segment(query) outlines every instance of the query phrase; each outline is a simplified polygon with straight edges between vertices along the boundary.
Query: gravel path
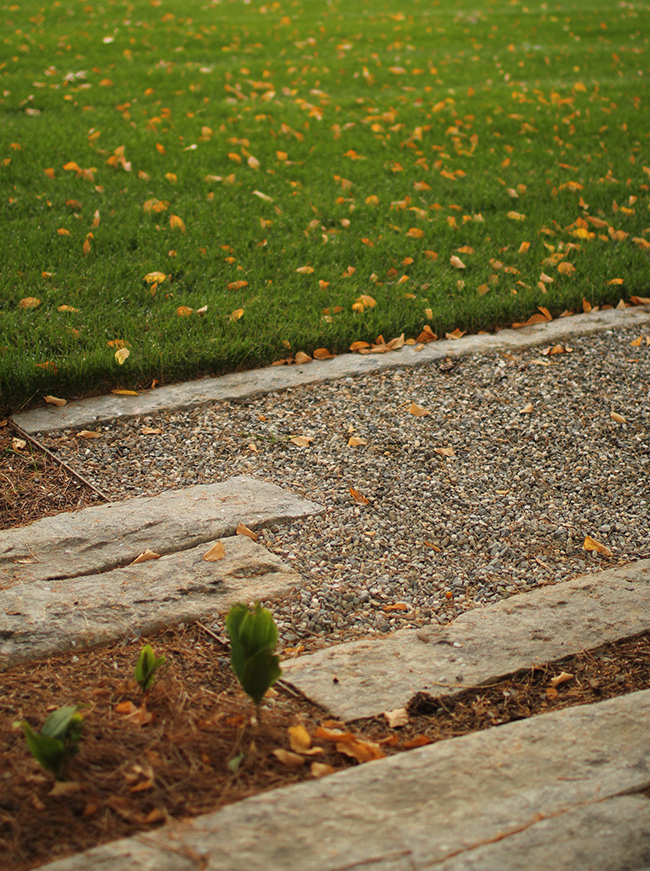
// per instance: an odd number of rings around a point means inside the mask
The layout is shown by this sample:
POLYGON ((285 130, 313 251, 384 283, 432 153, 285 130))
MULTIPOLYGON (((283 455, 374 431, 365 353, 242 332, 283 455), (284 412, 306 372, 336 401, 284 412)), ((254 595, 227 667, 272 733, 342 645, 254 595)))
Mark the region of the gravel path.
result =
POLYGON ((575 339, 570 352, 544 355, 542 348, 457 359, 414 368, 392 370, 176 413, 101 425, 101 438, 86 440, 69 431, 42 440, 115 500, 248 474, 291 489, 327 506, 325 515, 262 531, 260 541, 295 567, 305 580, 303 590, 272 604, 284 643, 314 645, 451 618, 469 607, 594 570, 650 556, 650 335, 636 346, 640 331, 618 330, 575 339), (612 550, 612 558, 584 551, 582 545, 587 534, 612 550), (413 402, 430 413, 419 417, 408 411, 413 402), (313 440, 304 448, 290 441, 299 435, 313 440), (367 505, 355 501, 350 488, 367 499, 367 505), (367 444, 348 445, 352 436, 367 444))

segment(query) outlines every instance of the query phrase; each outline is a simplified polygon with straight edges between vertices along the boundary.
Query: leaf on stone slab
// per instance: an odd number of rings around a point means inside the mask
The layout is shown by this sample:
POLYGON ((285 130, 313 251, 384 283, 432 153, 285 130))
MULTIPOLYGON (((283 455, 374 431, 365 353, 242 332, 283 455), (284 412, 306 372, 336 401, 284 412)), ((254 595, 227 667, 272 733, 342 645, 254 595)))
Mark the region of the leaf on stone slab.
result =
POLYGON ((560 685, 569 681, 573 680, 574 676, 573 674, 563 671, 560 674, 554 677, 550 681, 550 683, 553 688, 556 688, 560 685))
POLYGON ((295 364, 304 364, 312 362, 312 357, 302 351, 298 351, 295 355, 295 364))
POLYGON ((115 395, 133 396, 137 396, 140 394, 136 391, 124 389, 114 389, 110 392, 115 395))
POLYGON ((446 332, 445 335, 447 339, 456 340, 460 339, 464 336, 466 331, 462 331, 457 328, 451 332, 446 332))
POLYGON ((362 494, 354 488, 350 487, 349 491, 353 499, 356 503, 365 505, 369 503, 370 500, 368 499, 362 494))
POLYGON ((367 445, 367 440, 356 436, 352 436, 348 441, 348 446, 354 447, 367 445))
POLYGON ((311 765, 310 772, 313 777, 317 778, 321 778, 333 773, 337 770, 334 767, 326 763, 318 762, 314 761, 311 765))
POLYGON ((128 566, 131 566, 152 560, 160 559, 160 554, 157 553, 149 549, 147 549, 133 560, 128 566))
POLYGON ((307 447, 314 441, 313 437, 305 436, 298 436, 290 438, 290 442, 295 445, 302 448, 307 447))
POLYGON ((425 325, 422 331, 416 340, 419 343, 424 344, 435 341, 437 339, 437 335, 433 331, 429 325, 425 325))
POLYGON ((64 399, 52 396, 53 395, 44 395, 44 401, 49 404, 59 407, 66 405, 67 401, 64 399))
POLYGON ((398 337, 394 338, 387 343, 387 348, 390 350, 398 350, 404 346, 405 342, 405 338, 403 333, 398 337))
POLYGON ((414 402, 412 402, 409 407, 408 410, 410 414, 419 417, 430 415, 430 411, 418 405, 414 402))
POLYGON ((650 297, 630 296, 630 302, 634 305, 650 305, 650 297))
POLYGON ((216 541, 203 556, 203 560, 210 562, 222 560, 225 556, 225 548, 222 542, 216 541))
POLYGON ((370 347, 370 343, 363 341, 354 341, 350 347, 350 350, 354 352, 362 349, 366 349, 370 347))
POLYGON ((319 348, 313 351, 313 355, 314 359, 321 360, 329 359, 333 359, 335 355, 330 353, 328 349, 324 348, 319 348))
POLYGON ((257 541, 259 534, 249 529, 245 524, 241 523, 236 527, 236 534, 246 536, 253 541, 257 541))
POLYGON ((401 708, 383 712, 383 715, 387 722, 390 728, 398 728, 407 725, 409 722, 409 715, 406 708, 401 708))
POLYGON ((606 546, 600 542, 594 539, 590 536, 586 535, 583 545, 583 548, 588 551, 595 551, 606 557, 612 557, 613 555, 612 551, 606 546))
POLYGON ((622 424, 627 422, 626 418, 622 415, 616 412, 612 411, 610 414, 611 419, 618 423, 622 424))
POLYGON ((289 768, 298 768, 304 765, 306 761, 304 757, 296 753, 280 748, 273 749, 273 755, 285 766, 289 768))

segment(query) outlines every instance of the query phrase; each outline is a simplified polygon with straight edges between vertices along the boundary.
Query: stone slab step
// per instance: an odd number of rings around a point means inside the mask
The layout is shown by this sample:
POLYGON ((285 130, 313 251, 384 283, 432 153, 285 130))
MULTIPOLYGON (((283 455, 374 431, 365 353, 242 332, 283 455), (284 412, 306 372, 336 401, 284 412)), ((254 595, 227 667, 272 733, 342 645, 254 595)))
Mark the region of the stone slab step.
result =
POLYGON ((143 392, 137 396, 106 395, 69 403, 62 407, 46 406, 14 415, 11 419, 30 434, 74 428, 91 428, 95 425, 113 420, 188 409, 214 401, 238 399, 247 396, 355 375, 362 375, 387 368, 419 365, 447 357, 526 348, 541 344, 554 344, 570 338, 614 328, 643 327, 650 325, 650 313, 646 307, 592 312, 516 330, 506 329, 494 335, 471 335, 458 340, 444 340, 429 344, 419 351, 407 346, 394 353, 363 356, 347 353, 327 361, 315 361, 307 365, 272 367, 172 385, 143 392))
POLYGON ((650 787, 650 690, 590 705, 566 709, 441 742, 313 781, 263 794, 199 818, 111 843, 43 867, 48 871, 104 871, 124 867, 132 871, 270 871, 419 871, 425 869, 522 871, 592 869, 602 871, 650 867, 650 800, 641 793, 650 787))
POLYGON ((128 564, 148 548, 161 555, 193 547, 234 533, 238 524, 243 523, 252 529, 272 523, 279 523, 324 511, 323 507, 275 485, 245 476, 237 476, 223 482, 166 492, 154 497, 140 497, 45 518, 27 526, 0 532, 0 589, 17 582, 45 581, 103 572, 128 564))
POLYGON ((496 680, 504 675, 650 630, 650 560, 642 560, 617 569, 606 570, 515 596, 495 604, 467 612, 445 627, 433 625, 421 630, 402 630, 387 638, 345 643, 283 663, 283 679, 340 719, 350 720, 377 715, 406 705, 416 693, 424 692, 434 696, 449 695, 477 685, 496 680))
POLYGON ((29 584, 17 584, 0 592, 0 671, 21 662, 31 661, 62 652, 107 644, 133 634, 148 634, 164 627, 204 618, 227 610, 232 604, 266 599, 281 595, 301 583, 301 578, 275 555, 245 536, 222 538, 225 556, 217 562, 204 561, 203 556, 210 547, 209 543, 142 563, 97 574, 79 576, 60 581, 35 581, 29 584))

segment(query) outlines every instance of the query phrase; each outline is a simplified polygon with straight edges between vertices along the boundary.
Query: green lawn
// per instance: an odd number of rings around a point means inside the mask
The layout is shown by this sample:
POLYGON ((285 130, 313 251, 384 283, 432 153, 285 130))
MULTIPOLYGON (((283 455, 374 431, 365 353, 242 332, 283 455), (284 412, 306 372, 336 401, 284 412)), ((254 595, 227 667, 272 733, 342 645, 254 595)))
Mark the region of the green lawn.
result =
POLYGON ((562 312, 649 294, 650 182, 648 79, 649 6, 640 4, 565 2, 374 0, 199 3, 164 0, 90 3, 26 1, 0 6, 0 401, 5 412, 42 401, 43 395, 71 396, 118 387, 134 389, 265 364, 299 351, 345 351, 354 340, 417 336, 427 323, 438 336, 453 330, 487 330, 525 320, 542 305, 555 317, 562 312), (122 341, 131 354, 120 366, 114 356, 122 341), (362 294, 377 303, 371 306, 353 306, 362 294))

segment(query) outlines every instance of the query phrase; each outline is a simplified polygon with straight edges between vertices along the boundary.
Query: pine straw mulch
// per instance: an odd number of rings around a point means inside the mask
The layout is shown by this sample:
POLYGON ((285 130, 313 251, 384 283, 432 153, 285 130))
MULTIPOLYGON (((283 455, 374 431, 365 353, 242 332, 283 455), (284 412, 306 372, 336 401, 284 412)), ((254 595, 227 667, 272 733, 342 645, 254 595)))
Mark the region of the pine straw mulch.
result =
POLYGON ((167 656, 163 674, 146 701, 131 678, 141 643, 138 639, 97 650, 83 651, 13 668, 0 676, 0 847, 4 871, 23 871, 63 856, 176 819, 198 815, 261 792, 350 767, 360 759, 378 757, 569 706, 594 702, 650 686, 650 633, 509 677, 491 686, 468 690, 453 698, 416 697, 408 708, 408 724, 391 729, 383 717, 345 724, 329 721, 326 714, 280 682, 265 702, 260 724, 252 720, 252 708, 231 675, 227 647, 200 623, 163 631, 151 639, 155 652, 167 656), (55 706, 83 703, 84 725, 79 754, 70 762, 64 793, 30 756, 21 732, 12 728, 13 721, 25 718, 37 729, 55 706), (295 752, 288 729, 302 724, 322 753, 295 752), (555 686, 552 681, 564 672, 571 676, 555 686))
MULTIPOLYGON (((353 766, 366 759, 394 753, 564 707, 589 703, 650 687, 650 633, 512 676, 491 686, 468 690, 452 698, 433 699, 421 694, 410 703, 406 725, 392 729, 382 717, 344 725, 327 720, 327 714, 280 682, 265 702, 261 724, 251 720, 251 705, 238 687, 229 666, 229 655, 224 640, 199 623, 165 630, 150 639, 157 654, 167 657, 161 678, 145 701, 131 676, 142 643, 137 639, 97 650, 81 651, 17 667, 0 674, 0 849, 3 871, 23 871, 113 839, 152 829, 169 820, 195 816, 261 792, 353 766), (24 718, 39 729, 50 711, 67 704, 83 704, 84 725, 80 751, 69 766, 67 784, 61 787, 31 758, 22 734, 11 725, 24 718), (297 742, 301 724, 321 751, 309 756, 297 742), (554 686, 553 681, 564 672, 572 676, 554 686), (288 729, 294 727, 293 749, 288 729)), ((16 433, 0 426, 0 529, 22 525, 44 516, 101 503, 101 497, 28 441, 24 448, 12 442, 16 433)))

